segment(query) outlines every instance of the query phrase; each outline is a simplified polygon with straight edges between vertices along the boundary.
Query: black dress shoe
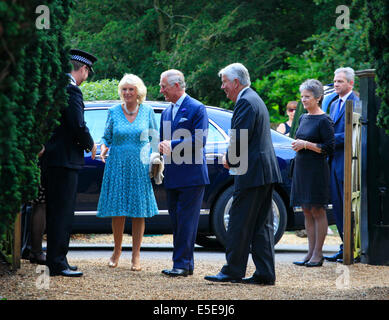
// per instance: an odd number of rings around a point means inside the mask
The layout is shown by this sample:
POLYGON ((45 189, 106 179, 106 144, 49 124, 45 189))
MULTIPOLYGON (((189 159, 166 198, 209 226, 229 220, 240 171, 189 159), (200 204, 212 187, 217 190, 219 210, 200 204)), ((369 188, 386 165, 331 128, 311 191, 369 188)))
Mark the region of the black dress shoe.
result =
POLYGON ((78 269, 78 267, 76 266, 72 266, 68 265, 68 269, 70 269, 72 271, 77 271, 78 269))
POLYGON ((247 278, 243 278, 241 283, 248 284, 265 285, 274 285, 276 281, 268 279, 258 276, 254 274, 253 276, 247 278))
POLYGON ((30 252, 29 258, 30 262, 30 263, 42 265, 46 265, 46 255, 42 252, 38 254, 37 254, 30 252))
POLYGON ((57 276, 74 277, 80 277, 84 274, 82 272, 78 271, 73 271, 69 269, 63 269, 65 270, 54 272, 56 271, 50 271, 50 276, 57 276))
MULTIPOLYGON (((162 273, 168 276, 173 277, 177 277, 181 276, 186 277, 189 275, 189 271, 185 269, 174 268, 170 270, 163 270, 162 273)), ((192 269, 192 273, 193 275, 193 271, 192 269)))
POLYGON ((242 281, 242 279, 240 278, 235 278, 225 274, 221 272, 214 276, 205 276, 204 279, 209 281, 216 282, 225 282, 238 283, 242 281))
POLYGON ((305 260, 303 261, 296 261, 292 263, 296 265, 299 266, 305 266, 306 264, 309 260, 305 260))
POLYGON ((322 266, 324 261, 324 256, 320 261, 316 262, 308 262, 304 265, 307 267, 320 267, 322 266))
POLYGON ((332 256, 324 256, 324 259, 331 262, 335 262, 339 259, 343 259, 343 253, 344 252, 340 251, 339 252, 332 256))

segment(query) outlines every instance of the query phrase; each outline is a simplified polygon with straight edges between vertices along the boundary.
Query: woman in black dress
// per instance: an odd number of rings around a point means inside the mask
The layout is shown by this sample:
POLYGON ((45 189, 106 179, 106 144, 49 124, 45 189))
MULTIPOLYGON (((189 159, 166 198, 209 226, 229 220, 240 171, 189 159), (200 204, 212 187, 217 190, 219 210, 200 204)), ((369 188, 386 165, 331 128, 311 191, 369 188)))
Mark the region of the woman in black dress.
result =
POLYGON ((309 247, 308 252, 303 261, 295 262, 293 264, 310 267, 317 267, 322 266, 323 260, 322 249, 327 232, 328 226, 326 211, 327 206, 330 202, 330 172, 327 157, 334 152, 334 134, 333 123, 330 117, 321 109, 320 104, 323 97, 323 85, 317 80, 309 79, 300 86, 301 100, 308 113, 300 116, 299 123, 299 127, 296 133, 296 139, 292 144, 292 148, 296 151, 295 164, 293 174, 291 197, 291 206, 302 206, 305 218, 305 227, 307 232, 309 247))

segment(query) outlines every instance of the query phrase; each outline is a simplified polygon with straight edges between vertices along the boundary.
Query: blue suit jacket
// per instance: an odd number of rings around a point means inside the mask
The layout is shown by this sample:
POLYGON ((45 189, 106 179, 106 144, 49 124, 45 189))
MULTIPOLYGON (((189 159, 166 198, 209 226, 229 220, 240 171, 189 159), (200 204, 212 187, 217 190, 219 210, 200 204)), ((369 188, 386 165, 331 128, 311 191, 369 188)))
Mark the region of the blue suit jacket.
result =
MULTIPOLYGON (((345 127, 345 106, 343 106, 340 115, 336 121, 334 121, 335 145, 335 151, 333 155, 330 159, 331 166, 335 171, 337 179, 343 181, 344 177, 344 139, 345 133, 344 135, 345 127)), ((339 100, 337 99, 331 104, 330 115, 331 119, 334 120, 334 115, 337 104, 339 100)), ((359 101, 359 98, 352 92, 346 100, 359 101)))
POLYGON ((172 156, 165 156, 164 185, 166 189, 172 189, 209 184, 208 171, 206 161, 204 148, 206 143, 208 127, 208 118, 206 109, 202 103, 187 95, 178 110, 173 122, 172 119, 172 105, 163 111, 161 116, 160 135, 160 140, 171 140, 172 156))

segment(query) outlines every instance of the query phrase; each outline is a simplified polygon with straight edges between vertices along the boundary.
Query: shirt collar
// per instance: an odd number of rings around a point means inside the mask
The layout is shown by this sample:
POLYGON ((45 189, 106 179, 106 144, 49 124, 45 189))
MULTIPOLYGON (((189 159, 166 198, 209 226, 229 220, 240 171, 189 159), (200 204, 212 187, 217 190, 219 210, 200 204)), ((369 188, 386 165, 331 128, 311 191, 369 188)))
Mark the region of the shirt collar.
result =
POLYGON ((70 73, 67 74, 70 78, 71 85, 72 84, 77 86, 77 84, 75 79, 70 73))
POLYGON ((185 92, 176 102, 174 105, 177 107, 181 107, 180 106, 187 95, 185 92))
POLYGON ((236 101, 237 103, 243 93, 245 91, 250 87, 248 86, 246 87, 244 87, 239 93, 237 97, 237 99, 236 101))
POLYGON ((348 98, 351 94, 352 93, 352 89, 351 91, 341 98, 338 98, 342 100, 342 103, 344 103, 348 98))

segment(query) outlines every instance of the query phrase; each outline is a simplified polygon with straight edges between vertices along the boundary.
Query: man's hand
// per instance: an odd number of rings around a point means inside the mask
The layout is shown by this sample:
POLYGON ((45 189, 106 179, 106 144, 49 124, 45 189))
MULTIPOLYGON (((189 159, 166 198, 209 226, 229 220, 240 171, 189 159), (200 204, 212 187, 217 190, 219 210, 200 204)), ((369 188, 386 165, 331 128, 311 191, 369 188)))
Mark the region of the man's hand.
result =
POLYGON ((230 168, 226 159, 226 154, 224 154, 222 160, 224 168, 225 168, 229 170, 230 168))
POLYGON ((167 140, 165 140, 159 143, 159 152, 164 154, 166 155, 170 155, 171 151, 171 141, 167 140))
POLYGON ((94 160, 96 155, 97 147, 96 143, 95 145, 94 143, 92 150, 91 151, 92 155, 91 156, 92 160, 94 160))
POLYGON ((42 144, 42 148, 38 154, 38 158, 39 158, 44 154, 45 150, 45 146, 43 145, 42 144))

